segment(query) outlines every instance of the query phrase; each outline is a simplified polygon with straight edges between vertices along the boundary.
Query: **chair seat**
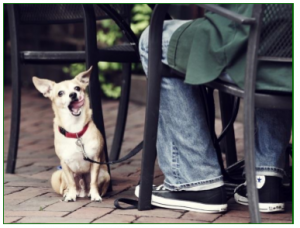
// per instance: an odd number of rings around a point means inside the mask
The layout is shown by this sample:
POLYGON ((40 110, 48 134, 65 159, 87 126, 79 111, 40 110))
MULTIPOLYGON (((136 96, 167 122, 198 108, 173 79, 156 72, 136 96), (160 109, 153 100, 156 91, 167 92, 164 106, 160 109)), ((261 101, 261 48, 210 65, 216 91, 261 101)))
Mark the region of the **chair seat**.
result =
MULTIPOLYGON (((85 51, 21 51, 21 61, 24 63, 47 64, 62 63, 60 64, 79 62, 85 62, 85 51)), ((136 53, 135 49, 134 49, 133 45, 129 44, 123 44, 101 49, 98 49, 97 53, 97 57, 98 61, 111 62, 123 62, 125 63, 130 62, 140 62, 139 57, 136 53)))
MULTIPOLYGON (((292 94, 291 92, 261 91, 257 91, 255 94, 255 106, 258 107, 271 108, 290 109, 291 106, 292 108, 292 94)), ((206 84, 205 85, 211 88, 217 89, 222 92, 230 94, 237 97, 244 98, 244 91, 236 85, 235 85, 218 79, 206 84)), ((185 76, 185 74, 178 71, 172 68, 167 65, 163 64, 162 69, 162 75, 166 75, 177 78, 180 78, 184 80, 185 76)))
MULTIPOLYGON (((260 107, 274 109, 280 108, 281 109, 290 109, 291 106, 292 108, 292 93, 284 92, 272 92, 268 91, 264 92, 263 91, 259 91, 255 93, 255 105, 256 107, 260 107)), ((244 91, 235 85, 220 80, 216 80, 206 84, 206 86, 217 89, 222 92, 223 92, 242 98, 244 98, 244 91)))

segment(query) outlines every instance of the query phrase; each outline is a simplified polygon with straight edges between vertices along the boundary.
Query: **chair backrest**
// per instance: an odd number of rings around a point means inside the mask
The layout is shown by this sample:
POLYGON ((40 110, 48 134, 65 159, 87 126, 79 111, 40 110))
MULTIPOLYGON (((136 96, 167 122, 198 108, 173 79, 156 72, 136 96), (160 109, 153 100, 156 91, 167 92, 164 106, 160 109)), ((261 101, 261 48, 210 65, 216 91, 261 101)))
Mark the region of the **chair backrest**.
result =
MULTIPOLYGON (((74 23, 83 21, 83 12, 81 4, 17 4, 18 6, 19 20, 21 24, 55 24, 74 23)), ((130 5, 124 4, 109 4, 111 8, 118 12, 124 19, 128 19, 130 15, 130 10, 127 9, 130 8, 130 5)), ((99 7, 93 4, 95 15, 97 20, 106 19, 110 17, 105 12, 99 7)))
POLYGON ((258 54, 263 60, 276 61, 285 61, 289 62, 292 61, 293 45, 293 4, 263 4, 262 26, 258 54))

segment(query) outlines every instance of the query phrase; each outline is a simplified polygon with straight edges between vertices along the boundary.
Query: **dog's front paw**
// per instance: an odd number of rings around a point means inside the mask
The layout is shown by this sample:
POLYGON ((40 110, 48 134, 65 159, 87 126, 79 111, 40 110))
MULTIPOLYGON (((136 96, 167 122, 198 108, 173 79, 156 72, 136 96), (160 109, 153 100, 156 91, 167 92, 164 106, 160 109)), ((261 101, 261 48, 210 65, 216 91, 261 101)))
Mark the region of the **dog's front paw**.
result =
POLYGON ((75 202, 76 200, 76 194, 74 195, 72 195, 68 193, 63 199, 63 201, 68 202, 75 202))
POLYGON ((76 189, 69 189, 69 191, 64 195, 63 200, 63 201, 68 202, 75 202, 76 200, 76 189))
POLYGON ((91 189, 89 193, 89 197, 91 197, 91 201, 102 202, 102 199, 100 195, 99 194, 98 190, 96 189, 91 189))
POLYGON ((98 194, 91 195, 91 201, 98 202, 102 202, 102 199, 100 195, 99 196, 99 192, 98 194))

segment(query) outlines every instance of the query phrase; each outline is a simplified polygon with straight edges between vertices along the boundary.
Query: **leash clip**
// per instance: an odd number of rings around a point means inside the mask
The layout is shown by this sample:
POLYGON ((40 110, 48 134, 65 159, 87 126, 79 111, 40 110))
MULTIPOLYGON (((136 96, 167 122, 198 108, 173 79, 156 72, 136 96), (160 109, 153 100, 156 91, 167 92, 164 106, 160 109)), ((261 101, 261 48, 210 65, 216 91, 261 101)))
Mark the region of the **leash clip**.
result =
POLYGON ((81 147, 84 159, 84 160, 88 160, 88 157, 85 151, 84 146, 82 142, 80 137, 79 137, 77 133, 76 134, 77 139, 76 144, 77 146, 81 147))

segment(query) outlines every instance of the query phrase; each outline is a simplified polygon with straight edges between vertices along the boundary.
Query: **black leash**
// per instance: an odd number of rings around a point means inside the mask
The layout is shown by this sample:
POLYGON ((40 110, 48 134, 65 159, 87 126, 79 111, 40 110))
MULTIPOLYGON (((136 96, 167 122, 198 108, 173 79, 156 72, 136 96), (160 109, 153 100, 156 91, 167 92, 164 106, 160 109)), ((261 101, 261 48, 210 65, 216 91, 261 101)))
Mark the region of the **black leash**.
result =
MULTIPOLYGON (((138 205, 139 201, 137 200, 125 198, 117 198, 114 202, 114 206, 118 209, 127 210, 134 209, 138 209, 138 205), (130 205, 126 207, 120 205, 120 203, 130 205)), ((155 208, 155 206, 151 205, 151 209, 155 208)), ((139 186, 140 182, 140 180, 138 184, 139 186)))
POLYGON ((85 151, 83 143, 82 143, 80 138, 78 136, 77 142, 76 142, 82 149, 83 154, 83 158, 85 161, 89 161, 89 162, 98 164, 102 165, 103 164, 107 164, 107 165, 120 163, 129 159, 134 156, 139 152, 142 150, 143 146, 143 141, 142 141, 132 150, 126 155, 122 158, 114 161, 104 162, 98 162, 93 160, 88 157, 85 151))
MULTIPOLYGON (((114 201, 114 206, 118 209, 127 210, 134 209, 138 209, 138 200, 131 199, 125 198, 119 198, 114 201), (127 204, 131 206, 123 207, 121 206, 120 203, 127 204)), ((155 206, 151 205, 151 209, 155 208, 155 206)))
POLYGON ((114 201, 114 206, 118 209, 126 210, 131 209, 137 209, 138 207, 138 201, 136 200, 125 198, 119 198, 114 201), (119 202, 124 203, 129 205, 131 206, 125 207, 120 206, 119 202))
MULTIPOLYGON (((142 150, 143 146, 143 141, 142 141, 132 150, 126 155, 122 158, 114 161, 104 162, 98 162, 91 159, 87 156, 84 150, 84 147, 80 140, 78 140, 78 142, 82 148, 83 150, 83 159, 92 163, 103 164, 113 164, 120 163, 127 160, 135 155, 142 150)), ((114 201, 114 206, 118 209, 126 210, 131 209, 137 209, 138 207, 138 201, 133 199, 123 198, 119 198, 114 201), (120 203, 127 204, 131 206, 125 207, 121 206, 120 203)))
POLYGON ((76 133, 71 133, 65 130, 64 128, 60 127, 58 129, 61 134, 68 138, 73 138, 77 139, 76 141, 76 145, 80 147, 81 147, 83 155, 83 159, 92 163, 103 164, 108 164, 106 165, 120 163, 134 156, 139 152, 142 150, 143 146, 143 141, 142 141, 132 150, 125 156, 122 158, 114 161, 104 162, 98 162, 93 160, 88 157, 86 152, 85 151, 84 145, 81 138, 82 136, 86 131, 89 125, 89 121, 80 132, 76 133))

